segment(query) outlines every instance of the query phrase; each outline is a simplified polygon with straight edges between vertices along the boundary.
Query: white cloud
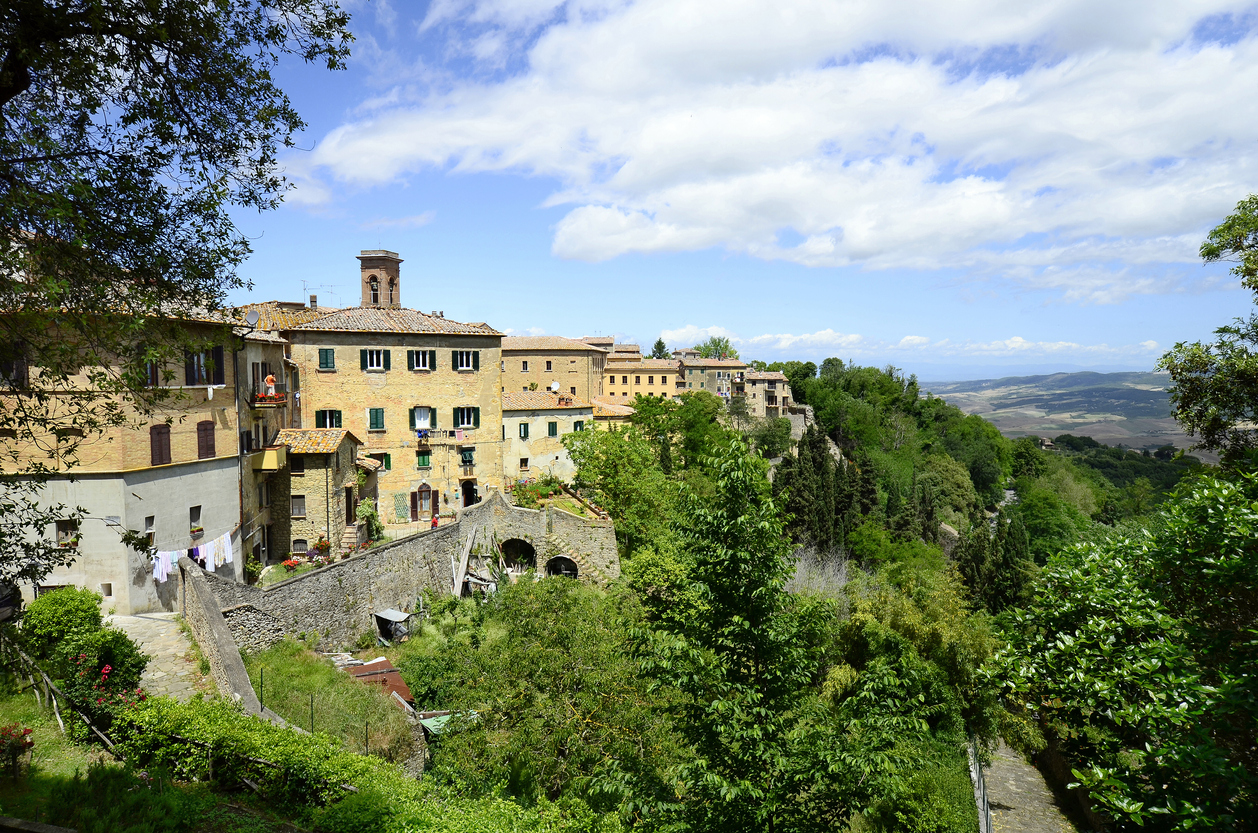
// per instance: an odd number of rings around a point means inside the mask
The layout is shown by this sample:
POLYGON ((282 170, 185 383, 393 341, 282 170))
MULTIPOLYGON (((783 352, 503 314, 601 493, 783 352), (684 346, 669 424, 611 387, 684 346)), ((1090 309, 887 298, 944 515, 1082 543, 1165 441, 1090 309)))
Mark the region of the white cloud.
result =
POLYGON ((793 349, 823 349, 840 348, 851 349, 861 346, 865 340, 861 335, 839 333, 830 328, 812 333, 798 335, 788 334, 765 334, 748 339, 746 343, 758 347, 781 351, 793 349))
POLYGON ((904 336, 897 345, 902 348, 924 347, 930 343, 930 339, 922 336, 904 336))
POLYGON ((693 325, 687 325, 681 328, 670 330, 663 330, 660 335, 671 348, 678 349, 699 344, 714 336, 728 338, 734 343, 738 343, 742 340, 734 333, 723 327, 718 326, 700 327, 693 325))
POLYGON ((1016 4, 977 0, 930 4, 896 0, 795 0, 790 3, 579 0, 438 0, 430 6, 420 32, 480 69, 418 95, 378 96, 369 115, 345 123, 293 164, 300 200, 333 200, 332 182, 368 188, 425 168, 537 175, 560 183, 547 204, 571 207, 555 228, 552 251, 560 257, 599 261, 627 253, 717 249, 817 267, 952 269, 967 279, 999 279, 1082 303, 1114 303, 1131 295, 1188 290, 1203 278, 1195 251, 1202 234, 1250 190, 1258 160, 1258 113, 1240 105, 1258 84, 1258 38, 1241 31, 1230 45, 1194 41, 1194 26, 1205 17, 1246 9, 1230 0, 1120 0, 1100 5, 1079 0, 1033 0, 1016 4))
POLYGON ((435 218, 435 211, 429 211, 416 215, 398 218, 379 218, 361 223, 361 228, 416 228, 424 226, 432 222, 435 218))

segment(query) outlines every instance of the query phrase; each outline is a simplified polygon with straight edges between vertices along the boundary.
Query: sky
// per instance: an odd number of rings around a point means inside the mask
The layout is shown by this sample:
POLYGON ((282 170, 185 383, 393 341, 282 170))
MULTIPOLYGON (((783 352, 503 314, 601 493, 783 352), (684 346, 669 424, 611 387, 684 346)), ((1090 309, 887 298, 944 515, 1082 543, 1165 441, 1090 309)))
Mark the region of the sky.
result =
POLYGON ((1243 3, 1149 0, 909 3, 902 0, 431 0, 345 0, 356 42, 346 71, 288 61, 277 74, 308 126, 281 161, 292 188, 280 210, 236 217, 255 250, 240 275, 254 285, 229 300, 305 300, 344 306, 358 303, 358 251, 381 248, 400 253, 402 304, 515 334, 610 335, 648 347, 661 336, 673 350, 722 334, 747 358, 893 364, 928 380, 968 379, 1063 370, 1149 370, 1175 342, 1210 338, 1213 329, 1250 310, 1251 299, 1222 264, 1203 265, 1197 254, 1202 238, 1258 186, 1258 6, 1243 3))

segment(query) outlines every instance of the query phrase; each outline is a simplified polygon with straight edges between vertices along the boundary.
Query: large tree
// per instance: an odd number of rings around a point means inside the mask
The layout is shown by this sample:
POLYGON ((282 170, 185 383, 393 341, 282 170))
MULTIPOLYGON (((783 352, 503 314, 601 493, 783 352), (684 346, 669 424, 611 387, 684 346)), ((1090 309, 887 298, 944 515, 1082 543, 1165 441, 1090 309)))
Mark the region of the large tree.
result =
POLYGON ((702 358, 724 359, 739 359, 738 351, 733 347, 729 338, 721 336, 712 336, 700 344, 695 345, 693 349, 697 350, 702 358))
POLYGON ((667 359, 671 356, 668 351, 667 346, 663 338, 658 338, 652 347, 651 358, 656 359, 667 359))
MULTIPOLYGON (((1221 452, 1225 462, 1234 463, 1258 451, 1258 436, 1251 426, 1258 420, 1258 316, 1251 312, 1248 319, 1238 319, 1216 330, 1216 340, 1210 344, 1180 342, 1160 359, 1157 368, 1169 371, 1173 382, 1170 391, 1173 414, 1188 433, 1199 437, 1198 447, 1221 452)), ((1236 263, 1231 271, 1246 288, 1258 294, 1258 195, 1252 195, 1237 205, 1236 211, 1211 231, 1200 247, 1200 254, 1207 263, 1227 261, 1236 263)))
POLYGON ((0 579, 34 579, 58 559, 46 546, 30 543, 52 519, 31 500, 31 491, 55 454, 61 468, 72 462, 74 438, 90 436, 156 405, 162 388, 150 384, 150 367, 181 360, 181 351, 203 347, 198 331, 181 323, 222 306, 227 290, 242 284, 235 270, 249 253, 248 239, 231 222, 231 208, 275 208, 287 188, 276 155, 304 125, 288 98, 273 80, 281 55, 341 68, 348 54, 348 16, 329 0, 8 0, 0 9, 0 309, 0 418, 6 474, 0 508, 6 515, 0 534, 0 579))

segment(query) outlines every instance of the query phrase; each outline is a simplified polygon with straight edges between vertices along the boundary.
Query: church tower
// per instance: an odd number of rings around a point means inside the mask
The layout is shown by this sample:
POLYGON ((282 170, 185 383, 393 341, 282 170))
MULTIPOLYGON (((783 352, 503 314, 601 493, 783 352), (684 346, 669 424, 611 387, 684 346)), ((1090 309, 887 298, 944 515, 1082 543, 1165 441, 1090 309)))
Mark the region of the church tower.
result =
POLYGON ((361 307, 400 308, 400 273, 399 266, 402 261, 397 253, 385 250, 362 250, 359 256, 362 288, 361 307))

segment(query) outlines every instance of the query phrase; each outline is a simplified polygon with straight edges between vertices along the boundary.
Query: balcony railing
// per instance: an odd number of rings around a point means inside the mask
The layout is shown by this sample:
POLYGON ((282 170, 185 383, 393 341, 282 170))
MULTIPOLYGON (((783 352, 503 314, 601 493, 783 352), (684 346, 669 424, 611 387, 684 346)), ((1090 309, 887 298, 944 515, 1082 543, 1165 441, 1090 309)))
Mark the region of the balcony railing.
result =
POLYGON ((274 408, 288 405, 288 393, 283 383, 278 383, 270 387, 260 384, 253 387, 251 399, 251 406, 257 409, 274 408))

